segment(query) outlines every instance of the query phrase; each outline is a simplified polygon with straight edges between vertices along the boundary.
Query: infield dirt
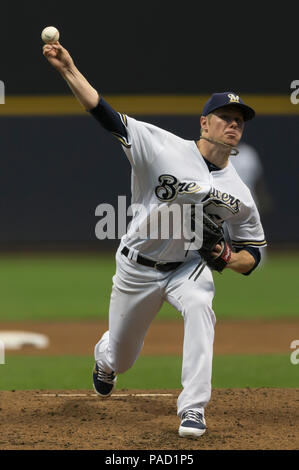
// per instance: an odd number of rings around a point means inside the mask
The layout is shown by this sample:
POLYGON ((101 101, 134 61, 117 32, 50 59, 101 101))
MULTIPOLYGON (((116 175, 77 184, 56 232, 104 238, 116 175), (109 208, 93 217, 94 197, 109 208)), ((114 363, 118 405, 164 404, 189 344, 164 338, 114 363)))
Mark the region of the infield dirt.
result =
MULTIPOLYGON (((243 320, 218 320, 215 329, 214 354, 259 354, 290 353, 290 344, 295 339, 299 329, 299 320, 253 320, 247 321, 243 320)), ((0 322, 0 331, 6 330, 34 332, 45 334, 49 339, 49 347, 45 349, 36 349, 29 346, 18 351, 9 351, 9 354, 54 355, 72 354, 77 355, 93 355, 94 346, 103 333, 108 329, 108 323, 99 321, 55 322, 28 322, 0 322)), ((150 326, 141 355, 180 355, 182 351, 183 337, 183 321, 161 321, 155 320, 150 326)))
POLYGON ((132 393, 142 394, 141 390, 122 391, 103 400, 90 391, 50 391, 51 396, 45 396, 46 391, 9 391, 1 392, 1 426, 0 449, 52 449, 137 450, 225 449, 243 450, 264 449, 298 449, 299 445, 298 423, 299 415, 299 389, 264 389, 217 389, 212 392, 212 398, 206 410, 208 430, 198 441, 178 437, 179 420, 176 415, 176 401, 179 390, 146 391, 143 393, 162 393, 164 396, 137 396, 132 393), (79 398, 71 395, 82 394, 79 398), (61 393, 67 396, 57 396, 61 393))

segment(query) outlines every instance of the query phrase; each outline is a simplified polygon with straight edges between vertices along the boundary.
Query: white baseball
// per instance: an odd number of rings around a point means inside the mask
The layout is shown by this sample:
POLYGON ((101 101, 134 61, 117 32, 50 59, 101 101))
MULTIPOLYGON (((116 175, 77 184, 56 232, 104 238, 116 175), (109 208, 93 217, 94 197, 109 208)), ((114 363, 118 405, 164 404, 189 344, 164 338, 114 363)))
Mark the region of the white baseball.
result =
POLYGON ((49 27, 44 28, 41 34, 41 37, 44 42, 47 43, 51 44, 54 43, 59 40, 59 36, 60 36, 58 29, 53 26, 47 26, 49 27))

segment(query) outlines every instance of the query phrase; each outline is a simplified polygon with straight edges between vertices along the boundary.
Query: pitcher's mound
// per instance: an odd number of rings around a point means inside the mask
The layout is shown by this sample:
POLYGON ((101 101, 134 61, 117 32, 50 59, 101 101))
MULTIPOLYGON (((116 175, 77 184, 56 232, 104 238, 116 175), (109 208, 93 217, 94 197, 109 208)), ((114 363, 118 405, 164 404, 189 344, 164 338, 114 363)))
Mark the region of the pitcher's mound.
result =
POLYGON ((2 427, 0 442, 0 449, 72 449, 133 450, 228 449, 298 449, 299 445, 299 389, 245 388, 247 389, 217 389, 212 392, 212 398, 206 410, 207 431, 198 441, 178 437, 179 420, 176 414, 176 402, 180 390, 117 390, 109 399, 101 399, 90 390, 56 391, 51 390, 17 391, 7 391, 1 392, 0 414, 2 427))

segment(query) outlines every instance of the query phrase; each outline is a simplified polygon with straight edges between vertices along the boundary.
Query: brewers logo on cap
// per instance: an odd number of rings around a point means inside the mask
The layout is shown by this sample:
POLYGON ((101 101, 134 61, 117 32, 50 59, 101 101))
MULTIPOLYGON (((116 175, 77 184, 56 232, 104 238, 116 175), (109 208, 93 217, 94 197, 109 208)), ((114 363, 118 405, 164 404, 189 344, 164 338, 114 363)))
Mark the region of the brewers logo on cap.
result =
POLYGON ((228 94, 229 99, 230 97, 230 102, 235 102, 239 103, 240 98, 239 97, 238 95, 230 94, 228 94))

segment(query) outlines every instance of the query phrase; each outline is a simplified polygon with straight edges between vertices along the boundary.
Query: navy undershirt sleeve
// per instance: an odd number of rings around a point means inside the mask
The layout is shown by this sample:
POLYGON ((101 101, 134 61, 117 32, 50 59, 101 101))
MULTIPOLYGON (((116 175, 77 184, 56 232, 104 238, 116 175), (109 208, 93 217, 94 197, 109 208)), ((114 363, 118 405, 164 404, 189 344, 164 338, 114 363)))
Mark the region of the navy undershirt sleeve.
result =
POLYGON ((241 273, 244 275, 250 275, 260 262, 261 258, 261 254, 259 249, 254 247, 243 247, 241 248, 237 248, 236 251, 237 252, 244 250, 248 251, 253 257, 255 260, 255 264, 251 270, 245 273, 241 273))
MULTIPOLYGON (((127 140, 127 132, 126 127, 121 117, 120 113, 116 112, 106 101, 102 96, 100 99, 98 105, 90 111, 91 115, 108 131, 113 133, 116 137, 120 138, 122 137, 127 140)), ((123 117, 124 121, 125 119, 124 115, 123 117)))

